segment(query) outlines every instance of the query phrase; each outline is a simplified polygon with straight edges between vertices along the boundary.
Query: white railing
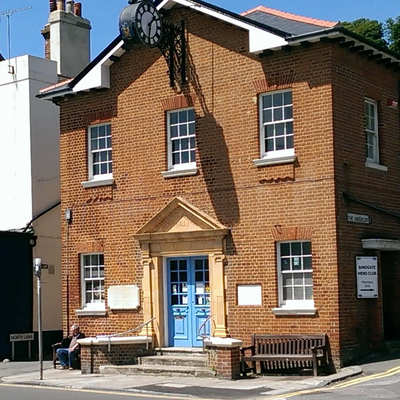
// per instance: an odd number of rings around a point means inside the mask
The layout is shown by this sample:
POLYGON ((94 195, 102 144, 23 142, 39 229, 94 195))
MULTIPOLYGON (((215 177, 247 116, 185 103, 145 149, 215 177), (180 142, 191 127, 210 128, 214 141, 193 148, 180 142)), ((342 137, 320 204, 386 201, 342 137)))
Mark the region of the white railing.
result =
POLYGON ((209 336, 205 334, 206 328, 206 323, 211 319, 212 315, 210 314, 206 319, 200 326, 198 330, 198 336, 201 336, 202 338, 202 350, 204 353, 204 340, 209 336), (201 329, 204 328, 204 331, 202 335, 201 333, 201 329))
POLYGON ((111 345, 111 338, 121 336, 123 336, 130 333, 142 330, 142 329, 145 325, 146 329, 146 349, 147 351, 149 347, 148 332, 148 326, 152 321, 156 319, 156 317, 153 317, 153 318, 142 324, 134 328, 124 332, 108 335, 100 335, 96 336, 96 339, 103 338, 108 338, 108 350, 110 353, 111 345))

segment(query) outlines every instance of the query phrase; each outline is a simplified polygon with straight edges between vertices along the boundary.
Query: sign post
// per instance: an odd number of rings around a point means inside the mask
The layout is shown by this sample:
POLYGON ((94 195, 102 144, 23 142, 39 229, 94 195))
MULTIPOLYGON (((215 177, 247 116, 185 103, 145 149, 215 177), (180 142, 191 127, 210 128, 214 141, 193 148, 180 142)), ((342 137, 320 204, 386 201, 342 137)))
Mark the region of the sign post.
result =
POLYGON ((37 278, 37 292, 38 314, 38 335, 39 353, 40 375, 40 380, 43 380, 43 351, 42 346, 43 348, 42 337, 42 316, 41 293, 41 273, 42 267, 41 258, 34 258, 34 273, 37 278))
POLYGON ((374 256, 370 257, 366 256, 357 256, 356 259, 357 290, 357 298, 378 298, 378 259, 374 256))
POLYGON ((34 339, 34 334, 32 333, 25 333, 21 334, 10 334, 10 340, 12 347, 12 361, 14 361, 15 357, 15 342, 28 341, 28 349, 29 359, 31 359, 31 343, 34 339))

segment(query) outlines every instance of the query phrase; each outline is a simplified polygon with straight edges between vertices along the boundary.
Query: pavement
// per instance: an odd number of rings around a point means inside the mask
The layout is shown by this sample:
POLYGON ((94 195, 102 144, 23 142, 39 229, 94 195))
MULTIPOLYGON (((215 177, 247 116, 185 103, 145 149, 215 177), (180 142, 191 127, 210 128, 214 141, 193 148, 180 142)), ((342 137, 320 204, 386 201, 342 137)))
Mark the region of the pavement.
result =
POLYGON ((213 378, 187 377, 171 377, 157 375, 83 374, 78 370, 71 371, 54 369, 51 361, 43 361, 43 379, 40 379, 40 365, 38 361, 24 362, 0 362, 0 378, 2 384, 37 385, 64 388, 85 389, 89 390, 154 394, 187 398, 218 399, 256 399, 280 396, 291 392, 323 387, 339 381, 352 378, 361 374, 367 375, 384 372, 392 368, 400 366, 400 353, 394 354, 381 354, 373 355, 366 359, 361 364, 344 368, 338 373, 326 376, 317 377, 292 375, 266 376, 266 375, 247 378, 232 381, 213 378))

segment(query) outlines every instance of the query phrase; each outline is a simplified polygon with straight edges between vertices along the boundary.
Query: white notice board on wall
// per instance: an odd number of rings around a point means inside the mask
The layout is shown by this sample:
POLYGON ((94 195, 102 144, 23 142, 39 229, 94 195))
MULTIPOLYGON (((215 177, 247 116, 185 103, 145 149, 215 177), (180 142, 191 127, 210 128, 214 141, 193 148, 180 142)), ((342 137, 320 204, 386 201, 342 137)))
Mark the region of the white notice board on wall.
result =
POLYGON ((357 298, 378 298, 378 261, 377 257, 373 256, 357 256, 356 259, 357 290, 357 298))
POLYGON ((237 297, 239 306, 258 305, 262 305, 261 285, 255 284, 257 285, 237 285, 237 297))
POLYGON ((137 309, 140 305, 140 291, 138 285, 120 285, 116 286, 110 286, 108 289, 108 306, 112 309, 118 310, 118 309, 122 310, 137 309))

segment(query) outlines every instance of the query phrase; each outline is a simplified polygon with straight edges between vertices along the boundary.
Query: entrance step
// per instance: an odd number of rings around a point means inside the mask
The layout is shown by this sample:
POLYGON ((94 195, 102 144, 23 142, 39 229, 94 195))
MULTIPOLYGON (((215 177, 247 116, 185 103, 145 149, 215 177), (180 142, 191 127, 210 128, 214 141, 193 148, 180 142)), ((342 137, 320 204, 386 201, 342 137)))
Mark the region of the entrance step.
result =
POLYGON ((141 375, 146 374, 153 375, 174 376, 178 376, 182 377, 186 376, 205 377, 214 377, 214 373, 211 369, 203 367, 198 367, 176 366, 171 367, 170 365, 129 365, 121 366, 105 365, 100 367, 100 374, 104 374, 106 375, 111 374, 134 375, 141 375))
POLYGON ((201 348, 196 348, 176 347, 165 347, 161 348, 156 348, 154 349, 157 355, 188 356, 204 357, 206 356, 204 352, 203 352, 201 348))
POLYGON ((139 357, 137 365, 125 365, 121 366, 107 365, 100 366, 100 374, 121 374, 125 375, 144 374, 171 376, 185 376, 208 377, 214 377, 214 373, 207 365, 208 360, 207 355, 203 353, 201 349, 185 348, 158 348, 154 350, 159 355, 139 357))
POLYGON ((140 365, 149 365, 158 366, 163 365, 176 366, 199 367, 207 367, 207 357, 195 356, 189 356, 167 355, 158 355, 152 356, 140 357, 139 361, 140 365))

